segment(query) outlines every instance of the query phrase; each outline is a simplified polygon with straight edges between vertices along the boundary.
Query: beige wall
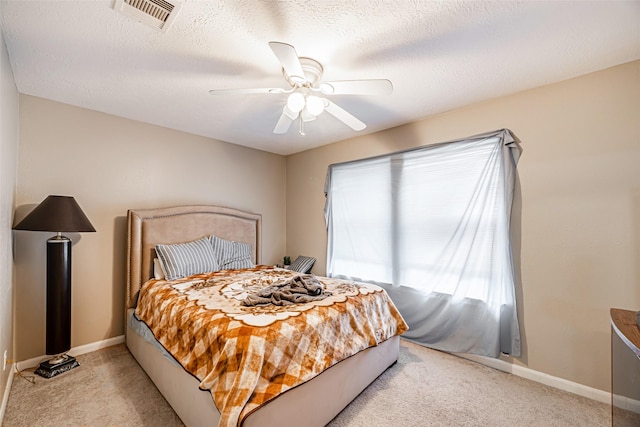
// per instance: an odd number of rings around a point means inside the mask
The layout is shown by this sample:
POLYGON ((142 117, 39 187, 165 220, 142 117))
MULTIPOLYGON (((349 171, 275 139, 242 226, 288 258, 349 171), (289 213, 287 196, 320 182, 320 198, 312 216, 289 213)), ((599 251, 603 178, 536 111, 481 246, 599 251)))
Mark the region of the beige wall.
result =
MULTIPOLYGON (((72 348, 123 334, 125 275, 126 214, 128 209, 170 206, 185 204, 215 204, 261 213, 263 217, 263 262, 276 263, 285 252, 285 213, 286 161, 284 157, 51 101, 20 94, 20 138, 17 180, 16 219, 20 219, 49 194, 74 196, 96 229, 97 233, 69 234, 73 241, 72 271, 72 348)), ((15 342, 17 360, 23 360, 44 355, 45 249, 49 233, 20 231, 15 233, 16 296, 15 301, 15 342)))
MULTIPOLYGON (((73 347, 123 334, 125 219, 127 209, 194 203, 220 204, 262 213, 264 222, 263 261, 274 264, 285 253, 318 256, 314 272, 324 274, 326 239, 323 214, 325 173, 329 164, 467 136, 500 128, 509 128, 521 139, 524 150, 519 167, 521 186, 520 217, 514 226, 521 231, 521 269, 520 306, 524 356, 515 362, 538 371, 603 390, 609 390, 609 307, 640 309, 640 78, 640 61, 445 114, 408 125, 315 149, 286 158, 200 137, 24 95, 20 96, 20 138, 16 203, 18 220, 49 194, 74 195, 99 232, 73 235, 73 347)), ((46 233, 15 232, 14 355, 19 361, 44 354, 44 258, 46 233)), ((5 125, 6 111, 2 110, 2 155, 11 154, 12 138, 19 133, 5 125)), ((1 182, 3 208, 10 205, 11 183, 1 182)), ((4 61, 1 71, 5 80, 8 71, 4 61)), ((0 345, 7 345, 3 334, 0 345)))
POLYGON ((324 275, 326 256, 326 231, 322 212, 324 204, 323 185, 328 164, 454 139, 507 127, 521 139, 524 151, 519 164, 521 199, 515 208, 521 212, 514 225, 521 239, 515 250, 521 254, 520 316, 523 338, 523 356, 514 362, 548 374, 602 390, 610 390, 610 344, 609 309, 613 307, 640 310, 640 60, 613 68, 462 109, 390 130, 356 138, 287 157, 287 252, 293 256, 301 253, 319 257, 313 272, 324 275))
MULTIPOLYGON (((13 347, 12 310, 13 290, 12 235, 11 229, 13 217, 16 181, 16 163, 18 144, 18 128, 19 98, 1 30, 0 33, 0 367, 0 403, 9 397, 6 388, 10 372, 9 367, 1 366, 3 354, 6 350, 8 359, 13 359, 13 347)), ((2 419, 2 410, 0 410, 0 422, 2 419)))

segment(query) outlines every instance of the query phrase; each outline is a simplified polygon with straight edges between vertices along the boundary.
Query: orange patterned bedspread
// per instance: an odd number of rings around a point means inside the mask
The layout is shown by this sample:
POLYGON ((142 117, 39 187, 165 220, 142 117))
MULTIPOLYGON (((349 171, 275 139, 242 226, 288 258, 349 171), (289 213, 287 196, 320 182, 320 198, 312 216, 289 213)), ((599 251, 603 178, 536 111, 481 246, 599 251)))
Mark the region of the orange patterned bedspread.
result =
POLYGON ((309 303, 286 306, 269 305, 253 307, 242 306, 242 301, 249 293, 294 276, 296 272, 264 266, 258 266, 252 269, 219 271, 214 273, 195 275, 180 281, 149 280, 141 289, 136 315, 150 327, 157 339, 185 369, 201 381, 200 388, 211 391, 214 402, 221 414, 220 426, 240 426, 243 419, 262 404, 291 388, 309 380, 340 361, 409 329, 384 290, 376 286, 331 278, 317 277, 332 295, 322 300, 309 303))

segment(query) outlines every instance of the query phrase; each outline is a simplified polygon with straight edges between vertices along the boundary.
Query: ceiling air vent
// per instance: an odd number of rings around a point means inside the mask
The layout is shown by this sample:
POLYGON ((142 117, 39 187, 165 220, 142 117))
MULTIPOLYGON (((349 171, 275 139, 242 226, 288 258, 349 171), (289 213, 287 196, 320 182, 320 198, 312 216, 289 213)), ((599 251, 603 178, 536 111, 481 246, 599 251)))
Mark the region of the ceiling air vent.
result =
POLYGON ((174 0, 170 1, 164 0, 115 0, 114 5, 114 9, 132 17, 140 22, 144 23, 162 31, 163 33, 167 31, 175 19, 181 6, 180 2, 174 0))

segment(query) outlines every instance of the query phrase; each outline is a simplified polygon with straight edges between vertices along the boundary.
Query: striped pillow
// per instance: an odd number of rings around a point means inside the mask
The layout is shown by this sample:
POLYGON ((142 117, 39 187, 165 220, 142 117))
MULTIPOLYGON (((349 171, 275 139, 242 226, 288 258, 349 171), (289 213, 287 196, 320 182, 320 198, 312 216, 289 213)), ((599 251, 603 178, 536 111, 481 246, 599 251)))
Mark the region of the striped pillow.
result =
POLYGON ((236 242, 223 239, 211 234, 210 239, 210 243, 214 253, 220 269, 236 269, 251 268, 255 266, 251 259, 251 247, 248 243, 236 242))
POLYGON ((174 280, 196 274, 204 273, 219 270, 218 263, 208 238, 205 237, 191 242, 174 244, 156 244, 156 251, 167 280, 174 280))
POLYGON ((316 260, 316 258, 304 256, 298 256, 294 262, 290 265, 289 270, 291 270, 303 273, 309 273, 313 266, 316 260))

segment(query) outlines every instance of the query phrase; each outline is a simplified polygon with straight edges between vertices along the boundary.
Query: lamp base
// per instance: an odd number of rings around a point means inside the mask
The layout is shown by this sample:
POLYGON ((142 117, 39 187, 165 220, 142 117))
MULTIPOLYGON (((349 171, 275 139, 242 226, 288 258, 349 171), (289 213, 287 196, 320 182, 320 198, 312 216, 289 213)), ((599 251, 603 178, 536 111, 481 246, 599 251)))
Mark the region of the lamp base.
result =
POLYGON ((68 371, 74 368, 80 366, 75 357, 70 356, 66 354, 63 354, 41 363, 35 373, 43 377, 47 378, 51 378, 58 375, 68 371))

